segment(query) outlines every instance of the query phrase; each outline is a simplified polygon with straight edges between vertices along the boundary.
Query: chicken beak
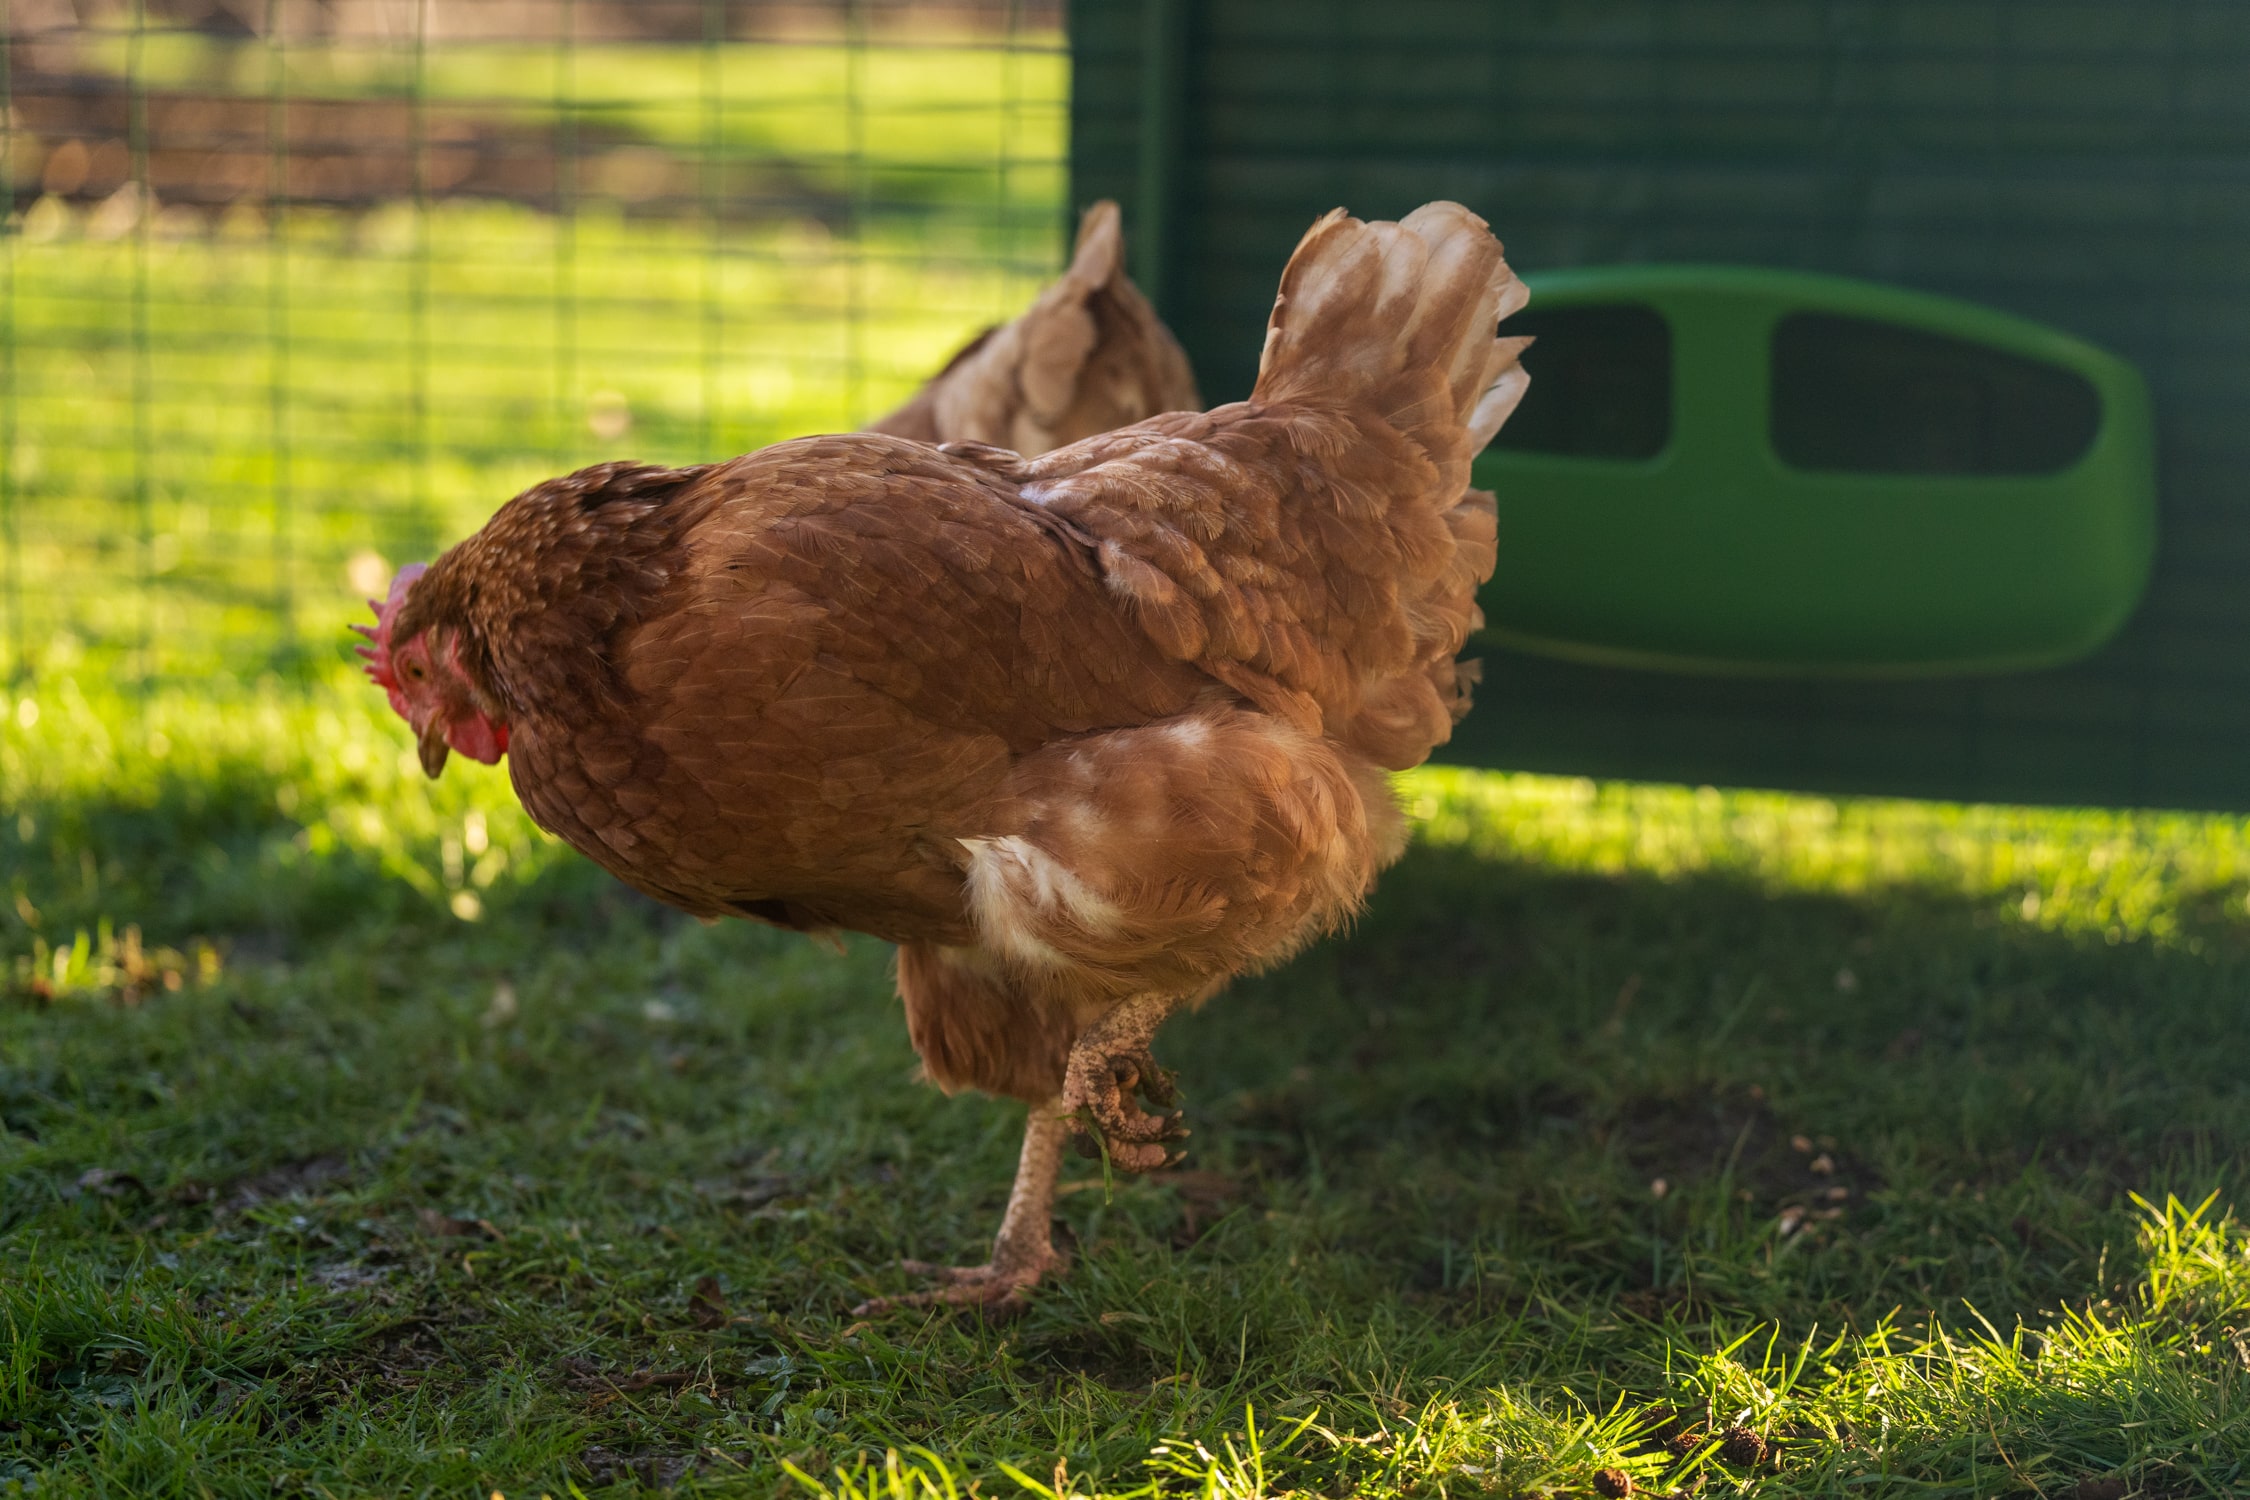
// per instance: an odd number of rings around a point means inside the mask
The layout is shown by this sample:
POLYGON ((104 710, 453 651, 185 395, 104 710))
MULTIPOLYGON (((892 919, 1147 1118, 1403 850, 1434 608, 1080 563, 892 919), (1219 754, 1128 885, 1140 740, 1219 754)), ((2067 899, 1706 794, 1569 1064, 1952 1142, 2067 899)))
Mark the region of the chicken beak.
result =
POLYGON ((447 727, 442 714, 434 714, 418 731, 418 746, 420 762, 427 777, 434 780, 440 776, 446 764, 450 748, 446 739, 447 727))

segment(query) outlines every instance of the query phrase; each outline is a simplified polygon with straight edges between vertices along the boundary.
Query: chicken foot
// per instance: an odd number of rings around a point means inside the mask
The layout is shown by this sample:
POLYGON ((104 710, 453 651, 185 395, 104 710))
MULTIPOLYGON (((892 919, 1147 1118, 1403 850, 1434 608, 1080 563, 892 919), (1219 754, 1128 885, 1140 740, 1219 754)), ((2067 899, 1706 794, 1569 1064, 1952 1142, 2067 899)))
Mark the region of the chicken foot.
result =
POLYGON ((1162 1109, 1178 1097, 1172 1075, 1154 1062, 1148 1043, 1175 1005, 1170 999, 1140 997, 1118 1006, 1080 1036, 1068 1057, 1063 1095, 1033 1105, 1028 1113, 1017 1173, 990 1260, 964 1268, 905 1259, 900 1269, 938 1282, 927 1291, 866 1300, 853 1309, 854 1316, 876 1316, 908 1308, 950 1305, 979 1306, 992 1315, 1008 1316, 1023 1310, 1029 1290, 1048 1272, 1062 1270, 1065 1258, 1053 1246, 1051 1217, 1065 1136, 1075 1131, 1099 1130, 1113 1164, 1126 1171, 1148 1171, 1174 1161, 1165 1144, 1186 1137, 1176 1112, 1157 1116, 1140 1109, 1136 1094, 1162 1109))
POLYGON ((1179 1159, 1166 1145, 1188 1136, 1176 1110, 1157 1115, 1141 1109, 1135 1094, 1164 1111, 1178 1098, 1173 1075, 1156 1064, 1148 1048, 1154 1034, 1177 1003, 1168 997, 1142 996, 1127 1001, 1110 1011, 1079 1037, 1068 1056, 1062 1100, 1073 1129, 1089 1137, 1081 1141, 1081 1150, 1094 1145, 1090 1132, 1098 1131, 1109 1161, 1121 1170, 1138 1173, 1157 1169, 1179 1159))
POLYGON ((1028 1291, 1049 1270, 1061 1271, 1065 1259, 1052 1245, 1051 1214, 1070 1109, 1058 1098, 1032 1105, 1029 1112, 1016 1176, 991 1258, 982 1265, 959 1267, 909 1260, 900 1262, 902 1270, 940 1283, 925 1292, 866 1300, 853 1309, 854 1316, 875 1316, 907 1308, 952 1305, 979 1306, 992 1315, 1009 1316, 1023 1309, 1028 1291))

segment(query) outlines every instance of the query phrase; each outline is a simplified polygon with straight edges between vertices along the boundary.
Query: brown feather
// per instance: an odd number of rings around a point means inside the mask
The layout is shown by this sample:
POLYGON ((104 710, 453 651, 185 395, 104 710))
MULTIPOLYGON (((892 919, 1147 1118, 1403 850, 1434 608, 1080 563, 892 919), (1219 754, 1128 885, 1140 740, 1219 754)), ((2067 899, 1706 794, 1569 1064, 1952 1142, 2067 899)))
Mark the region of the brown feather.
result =
POLYGON ((899 982, 914 1039, 934 1080, 1037 1099, 1056 1092, 1072 1039, 1122 1000, 1152 995, 1195 1001, 1346 921, 1404 838, 1384 772, 1420 762, 1465 710, 1471 673, 1455 661, 1495 554, 1492 500, 1465 487, 1478 426, 1521 394, 1515 343, 1493 333, 1520 293, 1481 220, 1439 204, 1395 225, 1323 219, 1290 262, 1254 399, 1208 412, 1174 412, 1027 459, 979 441, 938 447, 884 433, 803 439, 701 470, 605 465, 527 491, 428 571, 400 609, 401 640, 426 629, 455 648, 476 694, 510 727, 511 777, 532 816, 624 880, 683 909, 808 929, 855 928, 901 943, 899 982))

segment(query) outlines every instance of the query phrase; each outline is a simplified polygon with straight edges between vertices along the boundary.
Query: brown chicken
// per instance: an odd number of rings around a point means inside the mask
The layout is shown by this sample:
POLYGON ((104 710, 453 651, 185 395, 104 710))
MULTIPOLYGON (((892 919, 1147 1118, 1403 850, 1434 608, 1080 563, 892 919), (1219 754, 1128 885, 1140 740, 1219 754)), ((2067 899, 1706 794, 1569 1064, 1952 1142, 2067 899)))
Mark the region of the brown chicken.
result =
POLYGON ((1420 763, 1466 709, 1470 674, 1454 656, 1478 621, 1473 592, 1495 563, 1492 497, 1467 488, 1470 462, 1522 396, 1521 341, 1494 332, 1525 297, 1483 220, 1440 202, 1391 225, 1329 214, 1309 231, 1283 274, 1252 399, 1203 413, 1173 413, 1031 458, 980 444, 929 445, 879 433, 805 438, 703 468, 602 465, 530 489, 432 566, 402 573, 379 611, 371 670, 411 726, 433 777, 452 748, 489 763, 504 754, 531 815, 629 884, 699 916, 737 915, 811 932, 850 927, 895 942, 909 1034, 934 1082, 1018 1097, 1031 1105, 1017 1178, 989 1263, 933 1272, 933 1291, 874 1303, 1015 1303, 1056 1261, 1048 1222, 1060 1149, 1072 1130, 1091 1133, 1121 1169, 1155 1168, 1182 1133, 1148 1043, 1164 1017, 1344 923, 1405 839, 1386 774, 1420 763))
POLYGON ((1189 361, 1169 330, 1124 272, 1124 243, 1118 206, 1105 199, 1083 216, 1072 263, 1022 315, 973 339, 907 403, 865 429, 930 442, 973 441, 1011 448, 1025 458, 1165 412, 1201 410, 1189 361))

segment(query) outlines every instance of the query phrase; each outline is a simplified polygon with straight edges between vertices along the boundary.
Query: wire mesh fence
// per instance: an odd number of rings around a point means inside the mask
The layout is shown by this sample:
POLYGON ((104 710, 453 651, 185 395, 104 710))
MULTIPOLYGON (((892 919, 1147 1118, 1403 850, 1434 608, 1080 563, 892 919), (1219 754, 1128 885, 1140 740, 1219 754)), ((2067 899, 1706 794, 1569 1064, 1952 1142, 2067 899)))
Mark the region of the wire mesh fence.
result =
POLYGON ((704 461, 798 434, 854 427, 901 397, 976 328, 1014 311, 1056 264, 1063 239, 1067 68, 1056 1, 416 0, 0 0, 0 185, 9 189, 0 261, 0 661, 10 678, 95 671, 128 680, 289 670, 340 656, 340 624, 397 561, 430 555, 536 478, 608 457, 704 461))

